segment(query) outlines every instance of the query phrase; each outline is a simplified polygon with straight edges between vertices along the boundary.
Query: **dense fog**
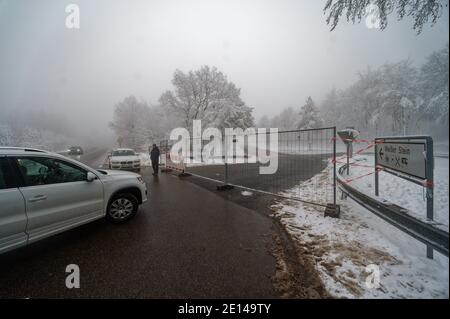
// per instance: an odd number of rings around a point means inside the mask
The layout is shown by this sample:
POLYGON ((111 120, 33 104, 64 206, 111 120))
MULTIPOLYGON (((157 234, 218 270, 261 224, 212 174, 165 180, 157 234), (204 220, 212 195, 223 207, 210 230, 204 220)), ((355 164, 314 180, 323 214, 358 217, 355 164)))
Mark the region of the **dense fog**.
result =
POLYGON ((412 19, 407 17, 399 21, 395 15, 389 17, 389 25, 383 30, 368 28, 364 22, 353 24, 343 19, 332 32, 324 8, 327 1, 301 1, 293 0, 271 1, 228 0, 150 1, 99 0, 53 1, 0 0, 0 145, 29 146, 58 150, 74 145, 111 147, 120 136, 128 146, 139 148, 166 137, 171 128, 178 126, 188 127, 193 119, 203 119, 206 125, 243 127, 258 126, 290 129, 335 125, 339 127, 354 126, 368 136, 391 134, 430 134, 439 140, 448 140, 448 60, 449 22, 447 6, 435 24, 426 24, 419 34, 413 27, 412 19), (79 6, 80 28, 68 29, 66 8, 71 2, 79 6))

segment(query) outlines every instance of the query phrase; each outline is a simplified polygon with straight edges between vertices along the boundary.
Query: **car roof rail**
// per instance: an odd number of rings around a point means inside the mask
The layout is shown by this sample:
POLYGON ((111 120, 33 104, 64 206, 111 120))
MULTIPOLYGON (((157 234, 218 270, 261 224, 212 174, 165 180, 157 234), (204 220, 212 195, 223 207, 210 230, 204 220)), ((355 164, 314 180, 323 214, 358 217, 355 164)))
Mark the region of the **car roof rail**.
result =
POLYGON ((50 152, 43 150, 31 148, 21 147, 8 147, 0 146, 0 150, 21 150, 27 152, 47 153, 51 153, 50 152))

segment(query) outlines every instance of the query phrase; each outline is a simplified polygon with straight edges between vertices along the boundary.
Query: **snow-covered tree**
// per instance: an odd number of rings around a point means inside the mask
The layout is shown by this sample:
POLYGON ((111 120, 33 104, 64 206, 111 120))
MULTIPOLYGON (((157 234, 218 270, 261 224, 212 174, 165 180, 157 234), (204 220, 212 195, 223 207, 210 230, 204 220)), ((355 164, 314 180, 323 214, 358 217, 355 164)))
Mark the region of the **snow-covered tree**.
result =
POLYGON ((225 128, 240 128, 245 129, 250 127, 254 127, 254 119, 252 115, 252 108, 249 107, 242 103, 225 103, 215 112, 208 112, 204 119, 208 126, 217 128, 223 132, 225 128))
POLYGON ((160 103, 162 107, 172 110, 181 118, 184 125, 187 129, 192 129, 193 120, 203 120, 203 127, 212 126, 222 129, 227 127, 236 128, 245 128, 254 126, 254 120, 252 114, 252 109, 245 104, 240 97, 240 90, 232 82, 228 81, 227 77, 215 67, 204 66, 199 69, 185 73, 179 70, 175 71, 172 83, 175 90, 165 92, 160 98, 160 103))
POLYGON ((359 73, 357 81, 345 90, 330 92, 321 105, 321 111, 325 116, 328 125, 336 125, 340 127, 354 126, 366 134, 373 135, 409 134, 418 128, 413 124, 419 113, 419 109, 422 99, 418 90, 417 71, 411 64, 409 60, 396 63, 385 64, 377 69, 369 69, 359 73))
POLYGON ((293 108, 292 107, 288 107, 284 109, 278 115, 274 117, 271 124, 272 125, 271 127, 277 128, 281 131, 292 130, 296 129, 297 124, 299 120, 299 116, 297 111, 293 108))
POLYGON ((143 101, 138 101, 136 97, 132 96, 129 96, 115 106, 112 123, 110 121, 110 126, 122 141, 122 146, 133 148, 138 150, 143 149, 151 143, 152 139, 152 130, 154 127, 150 121, 151 119, 150 109, 147 103, 143 101))
POLYGON ((405 135, 409 133, 409 124, 412 117, 417 112, 417 103, 419 99, 417 84, 417 73, 416 69, 412 67, 410 61, 402 61, 398 63, 383 65, 380 70, 380 80, 376 94, 381 103, 381 110, 385 116, 391 118, 392 133, 405 135))
POLYGON ((328 126, 333 126, 336 122, 340 122, 342 115, 340 111, 340 96, 341 92, 338 92, 334 87, 325 97, 323 101, 320 106, 321 113, 324 121, 324 124, 328 126))
POLYGON ((421 116, 420 120, 428 120, 438 124, 442 124, 448 127, 449 121, 449 48, 448 44, 445 48, 439 51, 432 53, 427 59, 426 63, 422 66, 419 79, 420 86, 422 97, 424 101, 421 110, 421 116))
POLYGON ((300 119, 297 125, 297 128, 302 129, 308 129, 319 128, 321 127, 323 122, 321 118, 320 119, 319 111, 315 105, 314 100, 310 97, 309 96, 304 106, 302 106, 300 113, 300 119))
POLYGON ((0 146, 6 146, 29 147, 43 149, 53 151, 61 151, 65 149, 70 145, 78 145, 79 140, 75 136, 74 132, 64 116, 56 112, 45 109, 32 110, 27 108, 19 109, 11 109, 5 108, 1 110, 0 123, 0 146))
POLYGON ((129 96, 115 105, 113 119, 109 125, 116 135, 117 144, 122 147, 129 147, 138 150, 145 150, 153 143, 157 144, 162 140, 167 139, 171 130, 181 125, 180 120, 174 113, 167 110, 159 105, 155 106, 151 106, 145 101, 140 101, 134 96, 129 96))
POLYGON ((257 125, 258 128, 271 128, 271 122, 270 118, 266 115, 263 115, 258 122, 257 125))

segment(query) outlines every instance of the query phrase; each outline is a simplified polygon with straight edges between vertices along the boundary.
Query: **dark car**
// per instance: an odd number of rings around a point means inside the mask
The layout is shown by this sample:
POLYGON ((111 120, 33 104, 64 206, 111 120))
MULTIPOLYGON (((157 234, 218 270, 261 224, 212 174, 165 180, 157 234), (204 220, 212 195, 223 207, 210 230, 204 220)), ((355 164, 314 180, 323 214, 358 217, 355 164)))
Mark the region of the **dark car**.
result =
POLYGON ((68 155, 83 155, 83 149, 79 146, 73 146, 69 148, 68 155))

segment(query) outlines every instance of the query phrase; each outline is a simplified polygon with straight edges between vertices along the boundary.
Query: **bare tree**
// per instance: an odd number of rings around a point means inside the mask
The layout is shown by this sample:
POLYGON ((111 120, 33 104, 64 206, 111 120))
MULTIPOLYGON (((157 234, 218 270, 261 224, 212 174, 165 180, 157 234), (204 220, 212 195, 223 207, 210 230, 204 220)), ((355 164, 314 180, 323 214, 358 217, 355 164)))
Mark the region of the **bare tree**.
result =
POLYGON ((357 0, 328 0, 324 9, 324 11, 328 13, 327 24, 331 25, 331 30, 334 30, 337 26, 341 17, 345 15, 347 21, 356 22, 360 22, 367 14, 367 8, 372 4, 376 6, 379 12, 380 26, 382 30, 386 28, 388 24, 388 15, 395 11, 399 20, 405 17, 410 17, 414 20, 413 29, 419 33, 422 31, 424 25, 428 23, 435 24, 442 14, 444 7, 448 8, 448 0, 357 0))

